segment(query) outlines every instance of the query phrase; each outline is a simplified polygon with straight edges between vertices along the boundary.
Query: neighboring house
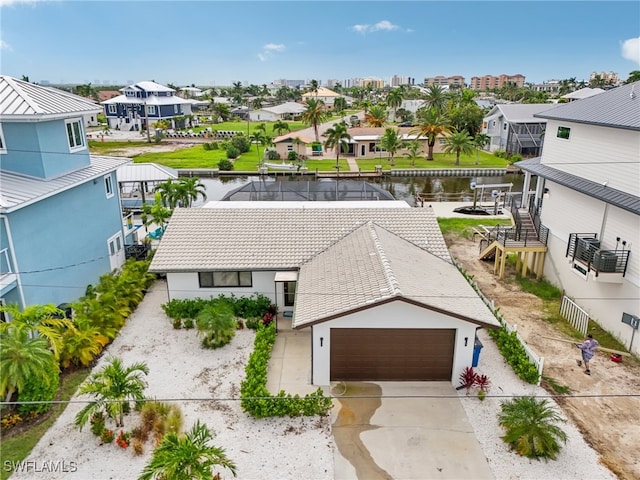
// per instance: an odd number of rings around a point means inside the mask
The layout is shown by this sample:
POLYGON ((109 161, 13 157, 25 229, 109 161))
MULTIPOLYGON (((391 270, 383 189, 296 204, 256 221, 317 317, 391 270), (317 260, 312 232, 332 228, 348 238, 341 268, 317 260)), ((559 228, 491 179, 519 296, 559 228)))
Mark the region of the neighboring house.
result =
POLYGON ((500 150, 512 154, 519 154, 525 157, 540 155, 545 131, 545 120, 534 116, 536 114, 555 107, 549 104, 496 104, 484 118, 482 132, 490 137, 489 150, 493 152, 500 150))
POLYGON ((309 98, 311 98, 323 101, 328 109, 333 109, 334 102, 336 98, 341 97, 341 95, 325 87, 318 87, 317 91, 310 91, 302 94, 302 101, 305 102, 309 98))
POLYGON ((600 88, 594 88, 587 87, 580 89, 562 96, 559 98, 565 99, 569 102, 586 98, 588 98, 594 95, 605 92, 605 90, 600 88))
POLYGON ((460 373, 472 363, 475 333, 478 327, 498 327, 497 320, 453 264, 432 209, 416 209, 401 201, 364 202, 211 202, 202 208, 176 209, 153 258, 150 271, 167 275, 168 298, 206 298, 224 295, 249 296, 258 293, 268 296, 283 312, 292 312, 294 328, 312 328, 313 385, 325 385, 334 380, 446 380, 457 386, 460 373))
POLYGON ((129 159, 89 155, 82 116, 100 111, 100 107, 82 98, 6 76, 0 76, 0 298, 3 303, 17 303, 22 307, 32 304, 60 304, 75 301, 85 293, 87 285, 97 283, 100 276, 120 267, 124 261, 123 224, 115 171, 129 159))
POLYGON ((280 120, 292 120, 297 119, 306 111, 306 106, 295 102, 287 102, 282 104, 271 107, 265 107, 251 111, 250 116, 251 121, 274 122, 280 120))
MULTIPOLYGON (((640 155, 640 81, 567 104, 563 104, 535 116, 547 122, 544 151, 541 157, 515 163, 525 172, 523 203, 538 214, 541 221, 549 230, 545 275, 588 312, 590 316, 629 347, 634 332, 631 326, 621 322, 624 313, 640 317, 640 155), (533 187, 536 193, 530 199, 527 194, 533 187)), ((636 331, 632 351, 640 354, 640 337, 636 331)))
POLYGON ((170 88, 151 81, 143 81, 120 89, 121 95, 101 102, 110 128, 127 131, 132 130, 146 130, 147 120, 151 125, 160 120, 167 120, 171 122, 171 128, 176 128, 175 117, 183 117, 192 113, 192 102, 174 95, 175 91, 170 88))

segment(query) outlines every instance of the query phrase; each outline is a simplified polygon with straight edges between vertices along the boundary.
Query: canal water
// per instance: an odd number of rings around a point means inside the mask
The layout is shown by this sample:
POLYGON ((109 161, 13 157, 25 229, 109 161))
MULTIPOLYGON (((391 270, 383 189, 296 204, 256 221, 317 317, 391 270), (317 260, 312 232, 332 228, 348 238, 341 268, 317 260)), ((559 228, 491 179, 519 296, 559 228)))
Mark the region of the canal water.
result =
MULTIPOLYGON (((473 181, 484 192, 485 200, 490 200, 492 185, 508 184, 512 182, 511 192, 521 192, 523 184, 523 175, 511 173, 500 176, 480 177, 395 177, 387 176, 375 178, 370 177, 362 180, 375 184, 388 191, 398 200, 404 200, 413 206, 417 194, 421 194, 431 201, 471 201, 473 197, 473 192, 470 186, 473 181), (483 190, 482 185, 487 185, 483 190)), ((257 176, 225 176, 200 178, 206 189, 207 201, 221 200, 228 193, 253 181, 269 182, 278 181, 301 181, 313 180, 315 177, 305 176, 289 176, 267 177, 255 175, 257 176)), ((509 191, 507 187, 496 188, 503 192, 509 191)), ((358 181, 358 178, 348 178, 349 181, 358 181)), ((330 179, 319 179, 319 181, 326 181, 330 179)))

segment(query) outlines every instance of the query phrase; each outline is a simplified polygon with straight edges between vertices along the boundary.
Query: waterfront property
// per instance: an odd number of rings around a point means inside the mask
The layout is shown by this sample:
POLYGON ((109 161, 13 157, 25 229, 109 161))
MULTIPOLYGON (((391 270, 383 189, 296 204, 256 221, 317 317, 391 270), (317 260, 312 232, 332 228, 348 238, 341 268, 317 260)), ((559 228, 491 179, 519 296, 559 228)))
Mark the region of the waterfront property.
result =
POLYGON ((519 154, 526 158, 541 154, 546 122, 542 117, 535 117, 535 114, 554 108, 552 104, 496 104, 483 119, 482 133, 490 137, 489 150, 493 152, 500 150, 512 154, 519 154))
MULTIPOLYGON (((541 157, 522 161, 515 164, 525 171, 523 204, 548 228, 548 253, 545 263, 545 276, 576 301, 595 320, 629 347, 635 331, 628 318, 640 316, 640 257, 638 253, 640 226, 640 81, 538 113, 536 117, 547 124, 544 149, 541 157), (528 194, 531 189, 536 192, 532 195, 528 194)), ((636 340, 632 346, 632 352, 640 353, 640 341, 636 340)))
POLYGON ((220 295, 250 296, 259 293, 267 296, 284 312, 291 312, 294 328, 312 328, 312 384, 326 385, 335 380, 446 380, 456 385, 463 368, 472 364, 476 328, 498 326, 497 320, 453 264, 434 214, 430 208, 412 208, 404 201, 366 201, 362 202, 214 202, 204 208, 176 209, 152 261, 150 271, 166 274, 169 298, 206 298, 220 295))
POLYGON ((0 184, 2 188, 0 199, 0 300, 4 303, 17 303, 22 307, 33 304, 60 304, 74 301, 84 294, 87 285, 97 282, 100 276, 122 265, 124 258, 123 226, 115 170, 130 160, 122 158, 91 156, 88 151, 83 118, 88 114, 97 114, 101 108, 90 101, 7 76, 0 76, 0 184))

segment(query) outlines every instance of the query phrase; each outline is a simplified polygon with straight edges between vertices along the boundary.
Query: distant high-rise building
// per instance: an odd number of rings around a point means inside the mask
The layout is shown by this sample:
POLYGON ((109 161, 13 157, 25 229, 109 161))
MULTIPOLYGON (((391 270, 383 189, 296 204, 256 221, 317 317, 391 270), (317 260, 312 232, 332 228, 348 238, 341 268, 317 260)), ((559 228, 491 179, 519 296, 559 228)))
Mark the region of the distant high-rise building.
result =
POLYGON ((462 88, 465 86, 465 78, 462 76, 456 75, 458 76, 452 76, 446 77, 444 76, 428 77, 424 79, 424 84, 428 86, 432 85, 436 85, 445 87, 449 87, 454 86, 462 88))
POLYGON ((617 85, 620 83, 619 78, 617 73, 613 72, 592 72, 589 78, 589 83, 593 83, 598 77, 607 85, 617 85))
POLYGON ((389 85, 392 87, 397 87, 403 85, 414 85, 415 83, 415 78, 407 76, 402 76, 394 75, 390 78, 389 85))
POLYGON ((385 81, 381 79, 376 79, 372 78, 368 77, 370 78, 365 78, 360 80, 360 86, 363 87, 369 85, 370 85, 374 88, 384 88, 385 84, 385 81))
POLYGON ((497 76, 486 75, 481 77, 473 76, 471 80, 469 87, 474 90, 484 90, 503 87, 506 83, 514 83, 520 88, 524 87, 525 78, 522 74, 509 75, 504 74, 497 76))

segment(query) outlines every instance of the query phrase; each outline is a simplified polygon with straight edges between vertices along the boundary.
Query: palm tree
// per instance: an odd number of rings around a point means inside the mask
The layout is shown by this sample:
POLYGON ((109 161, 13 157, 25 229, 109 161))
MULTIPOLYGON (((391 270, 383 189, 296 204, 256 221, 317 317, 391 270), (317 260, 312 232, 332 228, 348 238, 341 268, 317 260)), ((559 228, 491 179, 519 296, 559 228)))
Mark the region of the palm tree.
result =
POLYGON ((629 73, 629 77, 628 78, 625 82, 627 84, 633 83, 639 81, 640 81, 640 70, 634 70, 629 73))
POLYGON ((532 397, 518 397, 501 404, 501 412, 498 416, 499 424, 505 429, 505 434, 502 438, 520 455, 530 458, 549 458, 554 459, 561 448, 560 442, 566 443, 567 434, 555 424, 567 422, 549 405, 548 400, 538 400, 532 397))
POLYGON ((417 111, 418 119, 418 127, 411 132, 426 138, 428 147, 426 160, 433 160, 433 150, 437 137, 442 134, 448 132, 449 128, 449 120, 435 108, 422 108, 417 111))
POLYGON ((21 328, 10 328, 0 333, 0 396, 5 396, 5 401, 9 402, 14 392, 23 390, 28 379, 36 378, 48 383, 48 376, 46 372, 57 369, 56 360, 50 348, 48 340, 42 336, 30 337, 27 329, 21 328))
POLYGON ((479 164, 479 151, 485 148, 485 146, 489 144, 490 138, 487 134, 479 133, 473 138, 473 143, 476 149, 476 165, 479 164))
POLYGON ((337 97, 334 101, 334 111, 339 112, 337 113, 342 112, 347 109, 348 105, 346 99, 343 97, 337 97))
POLYGON ((205 185, 202 183, 198 177, 181 178, 180 181, 184 189, 182 192, 183 197, 181 200, 182 204, 187 207, 191 207, 192 203, 196 201, 200 196, 204 200, 208 199, 207 198, 205 185))
POLYGON ((21 310, 18 304, 8 304, 10 305, 0 306, 0 311, 8 313, 13 321, 5 323, 0 323, 0 333, 15 329, 22 329, 26 331, 29 336, 38 335, 45 338, 49 345, 56 360, 59 358, 62 345, 62 336, 66 329, 74 330, 74 326, 72 322, 64 317, 64 312, 56 307, 52 304, 42 305, 31 305, 21 310))
POLYGON ((290 132, 290 129, 289 124, 281 120, 277 120, 273 125, 272 127, 273 131, 278 133, 278 135, 282 135, 282 131, 289 132, 290 132))
POLYGON ((456 153, 456 159, 455 166, 459 165, 461 153, 468 155, 472 153, 474 148, 473 137, 471 137, 465 129, 461 131, 455 131, 444 138, 445 146, 445 153, 456 153))
POLYGON ((231 110, 228 104, 222 103, 216 103, 212 102, 212 110, 214 115, 216 119, 221 118, 223 122, 228 120, 231 114, 231 110))
POLYGON ((403 90, 400 88, 395 88, 390 91, 387 95, 386 99, 386 103, 389 107, 393 109, 394 115, 394 121, 397 121, 397 109, 402 105, 403 97, 403 90))
POLYGON ((206 348, 219 348, 229 343, 234 338, 237 327, 237 319, 232 307, 228 303, 222 302, 217 303, 204 307, 197 316, 196 321, 196 325, 199 333, 203 335, 202 346, 206 348))
POLYGON ((145 467, 138 480, 167 480, 174 479, 207 480, 220 477, 212 473, 212 469, 219 466, 229 470, 236 477, 236 466, 226 455, 223 449, 209 444, 214 438, 213 432, 205 425, 197 421, 190 431, 184 435, 180 435, 175 432, 170 432, 165 435, 159 445, 154 451, 151 460, 145 467))
POLYGON ((346 122, 342 121, 335 124, 325 132, 326 136, 325 147, 327 149, 334 148, 336 153, 336 168, 339 168, 339 157, 340 153, 348 144, 351 137, 348 131, 348 126, 346 122))
POLYGON ((386 128, 384 134, 380 138, 379 144, 381 148, 382 148, 388 152, 391 167, 395 165, 394 158, 397 151, 404 147, 404 143, 402 140, 398 130, 393 128, 386 128))
POLYGON ((317 95, 319 87, 319 83, 317 80, 313 79, 310 82, 310 86, 309 91, 314 94, 315 97, 317 97, 317 95))
POLYGON ((386 123, 387 117, 387 109, 382 105, 378 104, 370 107, 368 112, 365 114, 364 119, 366 123, 373 127, 382 127, 386 123))
POLYGON ((418 141, 414 140, 412 141, 406 142, 406 147, 408 151, 405 153, 403 155, 411 159, 411 165, 415 167, 415 159, 419 157, 419 153, 422 148, 422 143, 418 141))
MULTIPOLYGON (((256 148, 258 155, 259 160, 261 158, 260 153, 259 146, 262 145, 266 150, 266 147, 272 144, 272 137, 267 135, 262 131, 256 129, 251 136, 252 141, 256 144, 256 148)), ((264 152, 263 155, 264 158, 264 152)))
POLYGON ((151 204, 146 203, 142 205, 142 210, 141 219, 145 227, 147 227, 152 224, 158 225, 160 227, 164 230, 168 221, 172 214, 173 210, 164 206, 160 192, 155 192, 155 202, 151 204))
POLYGON ((312 98, 308 98, 306 101, 306 109, 302 115, 302 120, 305 124, 314 128, 315 137, 315 141, 319 143, 320 142, 319 135, 318 126, 329 117, 325 109, 325 105, 323 101, 312 98))
POLYGON ((141 362, 125 367, 118 358, 113 358, 108 364, 90 376, 86 382, 79 387, 79 395, 88 394, 95 399, 88 404, 75 416, 75 425, 82 429, 93 414, 103 410, 111 417, 115 419, 117 427, 123 427, 125 404, 131 401, 141 401, 145 400, 144 393, 147 383, 143 376, 150 372, 145 362, 141 362))
POLYGON ((109 340, 108 336, 102 333, 101 329, 93 324, 86 316, 76 315, 73 321, 75 326, 74 330, 67 330, 63 336, 63 347, 60 356, 60 363, 63 368, 68 368, 72 366, 88 366, 101 352, 104 347, 108 344, 109 340))
POLYGON ((441 86, 433 84, 428 87, 424 97, 427 109, 434 109, 441 114, 445 109, 447 99, 447 95, 445 91, 441 86))

